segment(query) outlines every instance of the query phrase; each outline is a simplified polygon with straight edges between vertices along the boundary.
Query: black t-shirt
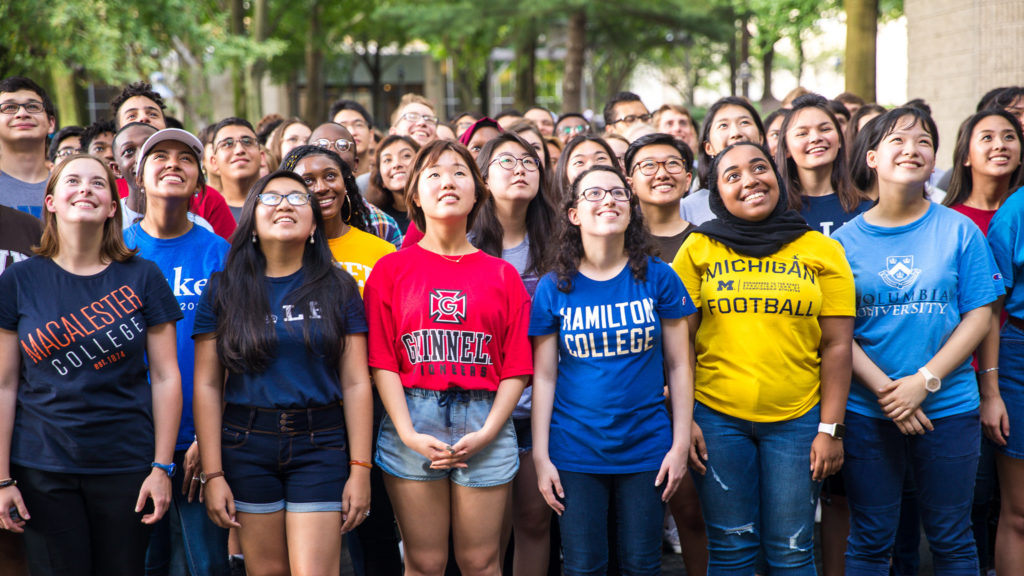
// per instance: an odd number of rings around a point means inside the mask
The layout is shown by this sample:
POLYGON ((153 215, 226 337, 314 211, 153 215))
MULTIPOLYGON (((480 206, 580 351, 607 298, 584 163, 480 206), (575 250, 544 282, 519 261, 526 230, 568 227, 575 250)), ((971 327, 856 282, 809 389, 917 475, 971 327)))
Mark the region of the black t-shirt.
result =
POLYGON ((664 261, 669 263, 673 261, 681 246, 685 238, 692 226, 688 226, 681 232, 672 236, 660 236, 652 235, 651 237, 654 243, 660 250, 660 258, 664 261))
POLYGON ((31 247, 39 243, 42 232, 42 225, 40 220, 26 213, 4 206, 0 206, 0 275, 4 272, 7 267, 16 262, 28 259, 32 254, 31 247))
POLYGON ((154 452, 154 429, 151 392, 145 355, 147 327, 178 320, 183 316, 170 287, 155 264, 136 256, 125 262, 113 262, 100 273, 86 277, 69 273, 48 258, 34 257, 11 266, 0 278, 0 328, 18 333, 21 366, 10 461, 22 466, 54 472, 88 474, 101 474, 143 471, 149 468, 154 452))

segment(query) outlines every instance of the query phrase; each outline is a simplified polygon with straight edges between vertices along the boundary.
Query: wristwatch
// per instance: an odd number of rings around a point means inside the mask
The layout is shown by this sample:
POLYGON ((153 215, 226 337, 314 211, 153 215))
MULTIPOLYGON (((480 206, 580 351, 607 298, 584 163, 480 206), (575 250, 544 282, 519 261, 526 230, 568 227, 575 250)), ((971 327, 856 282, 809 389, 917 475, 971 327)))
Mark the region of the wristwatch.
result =
POLYGON ((176 470, 176 466, 173 462, 169 464, 164 464, 153 462, 151 465, 152 468, 158 468, 162 470, 166 473, 169 478, 173 478, 176 470))
POLYGON ((818 424, 818 432, 827 434, 833 438, 841 440, 845 437, 846 426, 841 423, 822 423, 824 422, 818 424))
POLYGON ((925 389, 930 393, 938 392, 941 388, 941 379, 935 376, 927 367, 923 366, 917 371, 925 378, 925 389))
POLYGON ((199 476, 201 485, 205 485, 208 481, 225 475, 223 470, 215 472, 209 474, 201 472, 199 476))

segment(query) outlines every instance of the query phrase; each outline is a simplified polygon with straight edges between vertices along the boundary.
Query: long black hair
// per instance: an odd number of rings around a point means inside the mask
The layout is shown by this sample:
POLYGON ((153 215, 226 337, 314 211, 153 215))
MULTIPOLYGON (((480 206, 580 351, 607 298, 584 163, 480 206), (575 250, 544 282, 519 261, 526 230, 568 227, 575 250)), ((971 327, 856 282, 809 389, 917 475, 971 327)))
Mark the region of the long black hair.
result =
POLYGON ((595 142, 605 150, 610 160, 609 166, 617 167, 616 155, 608 143, 600 136, 588 133, 584 133, 576 136, 567 143, 560 154, 555 171, 551 179, 557 189, 558 203, 573 199, 570 189, 572 183, 568 181, 567 171, 571 156, 575 148, 588 141, 595 142))
MULTIPOLYGON (((307 190, 303 180, 291 171, 278 170, 258 180, 247 196, 223 271, 213 275, 214 281, 219 282, 214 303, 214 311, 218 319, 216 332, 218 357, 225 368, 234 373, 260 373, 267 369, 276 355, 277 339, 265 282, 266 260, 255 234, 255 212, 259 203, 259 196, 270 182, 279 179, 292 180, 303 190, 307 190)), ((305 314, 302 329, 305 345, 310 352, 322 358, 332 370, 337 368, 343 350, 347 328, 345 312, 349 302, 358 297, 358 288, 352 277, 335 265, 324 232, 323 219, 318 203, 310 201, 316 227, 310 241, 305 245, 302 258, 303 283, 285 297, 299 310, 309 310, 311 305, 320 311, 315 337, 312 314, 305 314)))
POLYGON ((346 193, 339 216, 344 222, 362 231, 373 234, 369 220, 369 210, 365 205, 353 172, 346 162, 334 151, 323 147, 311 145, 301 145, 291 150, 282 161, 280 169, 294 172, 299 161, 309 156, 323 156, 336 165, 341 173, 346 193))
POLYGON ((584 177, 594 172, 608 172, 616 175, 621 181, 623 187, 630 190, 630 219, 626 229, 624 245, 632 275, 637 282, 645 282, 649 255, 654 248, 635 194, 620 171, 615 166, 595 165, 581 173, 573 182, 563 204, 560 217, 560 228, 557 254, 553 263, 553 269, 556 275, 558 289, 567 294, 575 288, 573 280, 578 272, 579 265, 585 255, 580 227, 569 220, 568 209, 575 208, 580 200, 580 186, 584 177))
POLYGON ((969 158, 971 141, 975 127, 985 118, 993 116, 1004 118, 1012 128, 1021 147, 1017 158, 1018 166, 1011 175, 1009 183, 1009 192, 1014 191, 1022 185, 1024 178, 1024 144, 1021 125, 1016 117, 1002 109, 989 108, 976 113, 965 120, 959 129, 954 151, 952 172, 946 196, 943 200, 943 205, 952 206, 963 204, 969 197, 973 188, 972 167, 965 165, 969 158))
MULTIPOLYGON (((526 271, 541 275, 546 271, 551 244, 548 240, 555 226, 554 209, 548 201, 545 188, 547 184, 542 169, 540 169, 538 191, 528 205, 525 217, 526 231, 529 242, 529 261, 526 271)), ((501 258, 502 252, 504 231, 497 217, 493 189, 492 193, 483 204, 474 222, 471 234, 472 243, 486 253, 501 258)), ((482 178, 487 181, 496 149, 506 143, 514 143, 523 148, 527 155, 540 165, 540 159, 534 148, 514 132, 508 131, 500 134, 486 143, 478 154, 477 161, 482 178)))
POLYGON ((789 152, 789 142, 786 135, 792 125, 797 119, 799 112, 809 109, 816 109, 822 112, 832 124, 837 135, 839 148, 831 167, 830 184, 844 211, 848 213, 856 210, 862 200, 862 196, 853 186, 849 176, 848 159, 845 138, 839 122, 832 110, 827 99, 817 94, 806 94, 795 99, 791 109, 784 119, 780 130, 775 162, 782 180, 786 184, 789 207, 799 211, 802 207, 802 186, 795 160, 789 152))
POLYGON ((934 121, 929 113, 921 108, 913 106, 904 106, 887 111, 883 114, 871 119, 859 132, 852 151, 850 173, 855 186, 862 191, 867 192, 871 191, 877 182, 877 171, 867 165, 866 157, 867 151, 876 150, 883 139, 896 129, 898 123, 905 117, 910 117, 909 127, 920 123, 932 139, 933 150, 937 153, 939 145, 939 133, 934 121))

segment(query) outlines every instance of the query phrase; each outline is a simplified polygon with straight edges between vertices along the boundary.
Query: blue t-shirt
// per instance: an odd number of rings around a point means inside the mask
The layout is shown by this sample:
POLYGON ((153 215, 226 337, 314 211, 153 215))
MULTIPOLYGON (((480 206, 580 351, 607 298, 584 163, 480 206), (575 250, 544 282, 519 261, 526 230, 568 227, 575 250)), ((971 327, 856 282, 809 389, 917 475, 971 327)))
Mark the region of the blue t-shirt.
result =
POLYGON ((650 258, 645 282, 636 282, 628 265, 613 279, 598 282, 578 273, 575 277, 573 290, 567 294, 557 289, 554 273, 542 277, 535 294, 530 325, 530 336, 558 334, 559 360, 553 412, 550 426, 549 455, 557 469, 583 473, 634 473, 658 469, 672 442, 672 428, 665 405, 663 390, 665 384, 661 318, 676 319, 697 312, 680 279, 670 267, 659 259, 650 258))
MULTIPOLYGON (((854 336, 869 358, 893 380, 914 374, 936 354, 959 324, 962 314, 995 301, 1003 293, 1002 280, 984 236, 970 219, 946 207, 932 203, 922 218, 904 226, 882 227, 868 224, 862 214, 835 233, 834 238, 843 244, 855 278, 857 313, 854 336)), ((966 412, 979 406, 978 386, 969 358, 943 379, 941 391, 928 395, 921 407, 929 418, 934 419, 966 412)), ((874 393, 865 386, 856 382, 851 388, 847 409, 870 417, 885 418, 874 393)))
POLYGON ((149 327, 178 320, 183 316, 166 281, 155 264, 136 256, 125 262, 111 262, 104 271, 87 277, 71 274, 49 259, 37 256, 10 266, 0 278, 0 328, 18 333, 21 366, 10 461, 22 466, 52 472, 80 474, 106 474, 136 472, 148 469, 154 457, 154 428, 151 391, 146 360, 146 332, 149 327))
MULTIPOLYGON (((329 365, 325 359, 307 348, 303 334, 303 324, 307 316, 313 319, 312 341, 315 349, 319 349, 321 342, 316 320, 325 312, 314 303, 307 309, 298 309, 289 299, 291 293, 301 287, 303 280, 303 270, 285 277, 264 279, 277 340, 275 357, 266 371, 259 373, 228 373, 224 396, 225 403, 272 409, 291 409, 326 406, 342 400, 342 392, 337 365, 329 365)), ((214 276, 201 298, 194 325, 193 336, 216 332, 218 319, 214 307, 219 278, 214 276)), ((339 313, 343 315, 347 333, 366 333, 367 327, 362 301, 353 285, 355 295, 339 313)))
POLYGON ((825 196, 802 196, 800 213, 812 229, 820 232, 827 237, 831 237, 839 228, 860 214, 871 208, 875 202, 868 200, 864 200, 851 212, 846 212, 841 203, 838 194, 833 193, 825 196))
POLYGON ((124 239, 129 248, 138 248, 139 255, 156 263, 170 286, 184 316, 177 324, 177 356, 181 376, 183 400, 182 413, 175 450, 186 450, 192 442, 195 434, 192 405, 194 370, 194 346, 191 335, 200 298, 211 274, 223 268, 229 246, 226 241, 212 232, 194 224, 185 235, 171 239, 157 239, 146 233, 137 222, 125 231, 124 239))
POLYGON ((989 225, 987 238, 997 264, 1002 275, 1007 292, 1004 307, 1007 313, 1014 318, 1024 319, 1024 291, 1015 280, 1024 274, 1024 211, 1024 187, 1009 196, 993 217, 989 225))

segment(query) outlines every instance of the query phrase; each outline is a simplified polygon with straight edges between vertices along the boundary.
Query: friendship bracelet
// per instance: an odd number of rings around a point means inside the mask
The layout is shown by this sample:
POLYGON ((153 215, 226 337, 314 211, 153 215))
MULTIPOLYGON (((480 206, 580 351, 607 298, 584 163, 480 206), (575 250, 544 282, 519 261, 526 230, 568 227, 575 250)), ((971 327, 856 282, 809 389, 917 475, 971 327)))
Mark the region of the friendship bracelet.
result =
POLYGON ((981 375, 989 373, 998 371, 1000 369, 997 367, 993 367, 977 371, 977 375, 981 375))
POLYGON ((349 464, 351 465, 364 467, 368 469, 372 469, 373 465, 369 462, 360 460, 350 460, 349 464))

